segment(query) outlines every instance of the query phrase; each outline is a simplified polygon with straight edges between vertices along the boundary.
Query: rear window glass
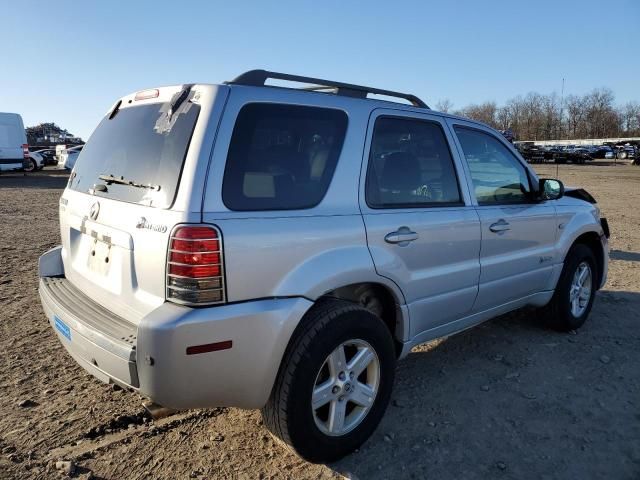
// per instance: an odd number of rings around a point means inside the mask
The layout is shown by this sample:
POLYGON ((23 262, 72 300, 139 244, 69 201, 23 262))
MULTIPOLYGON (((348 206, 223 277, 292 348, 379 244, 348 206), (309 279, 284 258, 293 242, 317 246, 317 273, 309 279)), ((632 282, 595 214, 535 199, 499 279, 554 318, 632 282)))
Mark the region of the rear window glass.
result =
POLYGON ((323 108, 275 104, 255 104, 245 105, 239 113, 233 132, 226 163, 222 195, 225 205, 232 210, 279 210, 311 208, 322 200, 330 184, 343 143, 347 125, 347 115, 342 111, 323 108))
POLYGON ((103 119, 82 149, 71 177, 69 187, 74 190, 86 192, 94 188, 94 184, 107 184, 107 192, 95 190, 95 195, 167 209, 172 204, 179 181, 182 168, 200 108, 197 104, 188 103, 175 114, 175 121, 169 129, 162 125, 162 118, 167 115, 160 111, 164 104, 157 103, 121 109, 110 121, 107 116, 103 119), (108 182, 98 177, 111 175, 132 182, 139 186, 117 184, 108 182))

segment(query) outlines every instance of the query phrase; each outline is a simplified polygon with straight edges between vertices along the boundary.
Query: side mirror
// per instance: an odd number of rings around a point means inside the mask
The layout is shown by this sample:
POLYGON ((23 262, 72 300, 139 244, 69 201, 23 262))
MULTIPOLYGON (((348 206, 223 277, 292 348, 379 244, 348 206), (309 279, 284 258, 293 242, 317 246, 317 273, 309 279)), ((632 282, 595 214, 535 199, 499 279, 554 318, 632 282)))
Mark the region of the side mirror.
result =
POLYGON ((560 198, 564 195, 564 186, 562 182, 558 180, 554 179, 539 179, 539 198, 542 200, 556 200, 560 198))

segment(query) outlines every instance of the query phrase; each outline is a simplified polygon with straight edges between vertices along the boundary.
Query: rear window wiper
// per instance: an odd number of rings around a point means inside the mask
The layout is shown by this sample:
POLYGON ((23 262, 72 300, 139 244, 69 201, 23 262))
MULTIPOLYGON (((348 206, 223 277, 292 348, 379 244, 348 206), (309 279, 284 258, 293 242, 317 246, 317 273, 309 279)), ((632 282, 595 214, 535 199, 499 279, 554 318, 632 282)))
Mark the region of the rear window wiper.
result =
POLYGON ((144 184, 140 183, 130 180, 126 179, 122 176, 117 177, 111 174, 107 175, 103 174, 98 176, 98 178, 106 183, 106 185, 116 184, 121 185, 125 185, 137 188, 144 188, 152 190, 159 191, 161 187, 160 185, 144 184))

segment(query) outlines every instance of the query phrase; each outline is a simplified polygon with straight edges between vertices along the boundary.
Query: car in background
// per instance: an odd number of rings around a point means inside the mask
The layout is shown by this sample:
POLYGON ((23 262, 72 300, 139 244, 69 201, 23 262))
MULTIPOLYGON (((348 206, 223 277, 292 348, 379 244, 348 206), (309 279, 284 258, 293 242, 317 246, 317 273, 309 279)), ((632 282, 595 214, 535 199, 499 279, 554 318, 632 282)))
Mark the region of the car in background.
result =
POLYGON ((27 165, 29 158, 29 151, 23 121, 20 115, 16 113, 8 113, 0 112, 0 172, 20 170, 27 165))
POLYGON ((516 148, 523 157, 528 163, 543 163, 545 159, 545 152, 542 147, 538 147, 532 142, 522 142, 515 144, 516 148))
POLYGON ((635 147, 634 147, 630 145, 626 145, 624 146, 620 146, 618 147, 617 156, 618 159, 633 159, 635 156, 635 147))
POLYGON ((43 169, 45 165, 45 161, 43 156, 37 152, 29 152, 29 158, 25 160, 24 171, 29 172, 34 172, 43 169))
POLYGON ((59 155, 58 166, 60 168, 71 170, 74 166, 78 156, 83 148, 83 145, 65 149, 61 151, 59 155))
POLYGON ((592 152, 593 159, 594 158, 614 158, 615 154, 613 150, 610 146, 606 145, 599 145, 601 146, 596 146, 592 152))
POLYGON ((43 157, 44 164, 45 166, 52 165, 57 165, 58 161, 56 157, 56 153, 55 149, 51 148, 35 150, 35 152, 43 157))
POLYGON ((568 161, 579 164, 583 164, 587 161, 594 160, 589 149, 585 147, 575 147, 575 148, 567 150, 567 157, 568 161))

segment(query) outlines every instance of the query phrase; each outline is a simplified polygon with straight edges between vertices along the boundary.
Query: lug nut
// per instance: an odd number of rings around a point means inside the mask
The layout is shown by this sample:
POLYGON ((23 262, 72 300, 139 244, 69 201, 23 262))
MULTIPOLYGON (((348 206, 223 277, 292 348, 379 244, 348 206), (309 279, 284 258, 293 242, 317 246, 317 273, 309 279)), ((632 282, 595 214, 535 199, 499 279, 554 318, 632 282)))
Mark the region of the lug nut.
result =
POLYGON ((341 381, 344 381, 346 378, 345 372, 341 371, 338 376, 341 381))
POLYGON ((352 381, 354 378, 354 372, 350 372, 349 375, 349 377, 352 381))
POLYGON ((332 393, 334 394, 338 393, 339 389, 340 390, 338 386, 334 386, 332 389, 332 393))

